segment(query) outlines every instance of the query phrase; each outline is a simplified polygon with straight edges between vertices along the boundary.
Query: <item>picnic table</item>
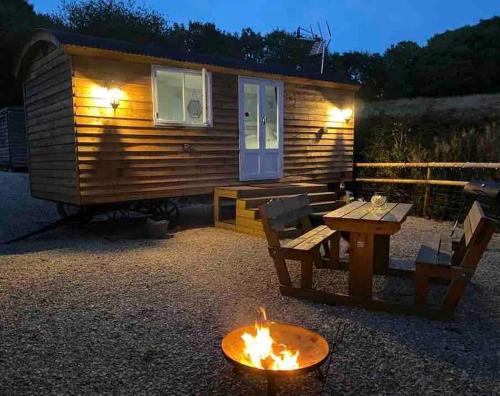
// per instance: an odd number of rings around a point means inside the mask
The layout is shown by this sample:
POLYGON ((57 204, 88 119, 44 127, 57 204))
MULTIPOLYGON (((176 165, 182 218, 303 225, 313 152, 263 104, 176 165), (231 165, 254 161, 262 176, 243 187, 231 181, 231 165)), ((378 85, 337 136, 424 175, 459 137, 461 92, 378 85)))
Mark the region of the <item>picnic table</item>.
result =
POLYGON ((376 207, 369 202, 355 201, 329 213, 324 216, 325 224, 333 230, 350 232, 349 271, 348 289, 350 295, 365 298, 372 298, 373 274, 388 274, 389 267, 390 236, 398 232, 412 207, 412 204, 394 203, 387 203, 381 207, 376 207))

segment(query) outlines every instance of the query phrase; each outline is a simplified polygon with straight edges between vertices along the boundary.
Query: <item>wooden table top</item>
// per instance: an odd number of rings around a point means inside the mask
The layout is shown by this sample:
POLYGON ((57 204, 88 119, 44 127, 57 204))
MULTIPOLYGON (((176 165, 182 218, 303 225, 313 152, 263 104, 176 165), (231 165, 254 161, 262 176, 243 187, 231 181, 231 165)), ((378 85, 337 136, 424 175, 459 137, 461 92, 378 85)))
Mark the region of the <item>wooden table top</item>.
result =
POLYGON ((363 232, 379 234, 392 234, 398 231, 401 227, 413 205, 400 203, 387 203, 383 206, 379 208, 375 207, 369 202, 354 201, 340 208, 329 213, 324 216, 324 221, 330 228, 342 231, 357 232, 363 232))

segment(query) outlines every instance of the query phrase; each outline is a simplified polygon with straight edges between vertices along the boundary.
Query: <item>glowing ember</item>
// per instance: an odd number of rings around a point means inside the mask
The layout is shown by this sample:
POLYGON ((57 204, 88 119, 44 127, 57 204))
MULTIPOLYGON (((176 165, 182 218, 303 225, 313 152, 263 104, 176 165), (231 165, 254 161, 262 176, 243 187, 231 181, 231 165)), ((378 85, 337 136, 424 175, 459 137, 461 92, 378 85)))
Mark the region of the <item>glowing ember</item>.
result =
POLYGON ((244 342, 244 357, 254 367, 271 370, 291 370, 299 368, 298 360, 299 352, 290 350, 286 345, 276 343, 270 333, 270 328, 267 321, 266 313, 263 307, 258 308, 263 316, 264 324, 255 323, 256 334, 244 333, 241 337, 244 342))

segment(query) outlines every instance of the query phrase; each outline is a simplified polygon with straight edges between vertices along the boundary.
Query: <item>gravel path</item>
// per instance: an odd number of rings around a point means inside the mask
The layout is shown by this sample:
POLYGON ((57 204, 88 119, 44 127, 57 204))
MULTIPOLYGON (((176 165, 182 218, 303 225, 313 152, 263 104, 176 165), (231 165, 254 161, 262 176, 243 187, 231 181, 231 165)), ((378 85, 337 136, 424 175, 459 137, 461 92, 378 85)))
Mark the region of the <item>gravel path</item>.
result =
POLYGON ((0 242, 8 240, 18 236, 36 230, 58 218, 55 205, 42 200, 31 198, 29 191, 29 177, 27 173, 13 173, 0 171, 0 242))
MULTIPOLYGON (((210 210, 200 206, 185 211, 186 222, 169 239, 153 240, 115 237, 131 226, 94 224, 88 230, 60 229, 17 244, 0 246, 0 394, 73 394, 78 393, 151 394, 257 394, 264 389, 261 381, 246 375, 235 376, 219 350, 221 338, 228 330, 254 321, 257 306, 265 306, 271 319, 300 324, 319 332, 328 338, 333 337, 336 319, 350 324, 346 336, 334 359, 324 394, 500 394, 500 236, 495 236, 452 322, 442 323, 420 318, 378 313, 338 306, 334 307, 281 297, 278 292, 276 277, 263 239, 209 228, 210 210)), ((9 235, 43 207, 49 217, 53 207, 25 197, 7 205, 2 197, 17 195, 13 190, 23 185, 19 175, 1 175, 1 234, 9 235), (27 219, 5 214, 6 205, 15 213, 27 215, 27 219)), ((414 257, 420 243, 450 225, 410 217, 393 241, 392 254, 404 264, 414 257)), ((280 394, 317 395, 322 384, 310 375, 303 378, 280 381, 280 394)), ((390 281, 381 278, 376 281, 378 292, 385 293, 394 289, 390 281)), ((411 284, 399 284, 396 289, 400 296, 411 292, 411 284)), ((342 287, 342 276, 332 279, 335 288, 342 287)))

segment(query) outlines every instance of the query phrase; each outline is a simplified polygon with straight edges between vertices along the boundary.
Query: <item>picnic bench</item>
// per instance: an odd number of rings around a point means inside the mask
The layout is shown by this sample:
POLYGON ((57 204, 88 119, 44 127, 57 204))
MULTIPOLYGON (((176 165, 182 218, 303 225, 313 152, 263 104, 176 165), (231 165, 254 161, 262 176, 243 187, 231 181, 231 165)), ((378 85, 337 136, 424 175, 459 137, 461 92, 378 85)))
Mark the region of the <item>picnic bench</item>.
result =
POLYGON ((387 237, 399 230, 411 206, 403 204, 390 204, 382 210, 375 212, 366 210, 366 203, 360 203, 335 210, 325 217, 325 221, 331 228, 323 226, 312 228, 309 218, 310 211, 307 196, 294 197, 274 200, 260 207, 260 211, 269 247, 269 252, 273 260, 277 271, 281 294, 329 304, 341 304, 388 312, 420 315, 439 320, 450 320, 495 230, 495 223, 485 215, 479 203, 475 202, 466 218, 460 239, 454 243, 451 235, 442 235, 422 246, 416 259, 415 270, 403 270, 393 271, 385 267, 386 251, 389 241, 383 241, 383 270, 386 276, 403 276, 415 278, 415 296, 413 304, 383 300, 372 295, 372 276, 375 263, 374 256, 377 232, 382 236, 387 237), (349 271, 349 282, 348 293, 329 292, 313 288, 313 267, 349 271), (342 229, 359 235, 351 239, 351 250, 349 262, 347 266, 339 260, 339 241, 340 231, 332 228, 332 224, 342 229), (427 302, 429 290, 429 284, 432 280, 448 284, 447 292, 439 305, 432 305, 427 302), (301 262, 301 279, 299 287, 293 287, 285 260, 297 260, 301 262), (299 228, 302 234, 286 242, 282 240, 296 234, 299 228), (359 216, 364 205, 363 216, 359 216), (366 216, 365 223, 359 221, 366 216))
POLYGON ((415 304, 418 310, 426 310, 433 311, 443 319, 450 319, 463 296, 467 285, 470 281, 489 242, 496 228, 494 222, 486 216, 479 202, 475 201, 464 221, 463 233, 459 241, 453 246, 452 236, 441 236, 421 247, 416 260, 415 275, 415 304), (443 279, 449 281, 448 289, 440 304, 436 307, 430 307, 427 303, 430 279, 443 279))
POLYGON ((324 225, 313 228, 309 217, 312 211, 307 194, 302 194, 294 197, 274 199, 259 208, 264 230, 268 243, 269 252, 274 262, 280 285, 292 288, 292 284, 285 260, 295 260, 301 262, 301 289, 311 289, 313 280, 313 264, 318 268, 336 268, 339 263, 339 247, 340 233, 324 225), (283 241, 291 237, 291 240, 283 241))
POLYGON ((382 207, 377 207, 368 202, 355 201, 329 213, 324 216, 325 224, 333 229, 350 233, 349 276, 348 286, 350 295, 371 298, 372 294, 372 284, 373 274, 388 274, 389 267, 390 236, 398 232, 412 207, 412 204, 396 203, 387 203, 382 207))

